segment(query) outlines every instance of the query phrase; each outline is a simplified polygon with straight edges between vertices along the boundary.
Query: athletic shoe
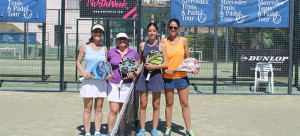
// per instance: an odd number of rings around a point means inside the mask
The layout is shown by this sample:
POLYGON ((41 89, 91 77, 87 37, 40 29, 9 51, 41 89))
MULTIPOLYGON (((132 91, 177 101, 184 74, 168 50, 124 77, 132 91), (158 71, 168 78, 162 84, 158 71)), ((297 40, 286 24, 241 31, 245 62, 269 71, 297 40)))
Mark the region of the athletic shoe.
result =
POLYGON ((107 134, 107 136, 110 136, 110 134, 107 134))
POLYGON ((171 136, 171 128, 166 128, 166 130, 164 134, 164 136, 171 136))
POLYGON ((195 136, 193 131, 191 130, 187 131, 186 130, 186 135, 189 136, 195 136))
POLYGON ((145 136, 146 131, 144 129, 140 129, 140 130, 137 136, 145 136))
POLYGON ((91 134, 90 133, 86 133, 85 136, 91 136, 91 134))
POLYGON ((94 136, 102 136, 101 132, 100 134, 94 134, 94 136))
POLYGON ((151 135, 154 136, 160 136, 158 135, 158 131, 159 130, 155 129, 151 131, 151 135))

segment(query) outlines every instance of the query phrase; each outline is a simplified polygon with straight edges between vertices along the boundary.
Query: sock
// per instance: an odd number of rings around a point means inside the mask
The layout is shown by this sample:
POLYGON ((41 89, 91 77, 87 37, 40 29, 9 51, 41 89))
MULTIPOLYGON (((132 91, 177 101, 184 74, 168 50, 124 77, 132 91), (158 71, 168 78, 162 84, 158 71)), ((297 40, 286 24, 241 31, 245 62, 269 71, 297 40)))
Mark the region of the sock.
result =
POLYGON ((94 135, 99 134, 101 133, 98 131, 99 132, 95 131, 94 135))
POLYGON ((91 133, 87 133, 84 135, 91 135, 91 133))

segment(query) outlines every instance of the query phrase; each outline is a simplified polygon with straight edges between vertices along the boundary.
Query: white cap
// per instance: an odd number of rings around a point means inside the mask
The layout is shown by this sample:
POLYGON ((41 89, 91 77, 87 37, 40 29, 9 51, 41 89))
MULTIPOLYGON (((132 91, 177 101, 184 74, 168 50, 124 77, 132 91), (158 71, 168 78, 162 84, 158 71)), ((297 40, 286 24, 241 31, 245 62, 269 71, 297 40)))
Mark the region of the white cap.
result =
POLYGON ((128 37, 126 33, 121 32, 117 34, 116 37, 117 39, 123 37, 127 38, 128 40, 128 37))
POLYGON ((98 24, 97 24, 93 26, 91 31, 95 30, 96 29, 102 29, 100 30, 104 31, 104 27, 102 25, 98 24))

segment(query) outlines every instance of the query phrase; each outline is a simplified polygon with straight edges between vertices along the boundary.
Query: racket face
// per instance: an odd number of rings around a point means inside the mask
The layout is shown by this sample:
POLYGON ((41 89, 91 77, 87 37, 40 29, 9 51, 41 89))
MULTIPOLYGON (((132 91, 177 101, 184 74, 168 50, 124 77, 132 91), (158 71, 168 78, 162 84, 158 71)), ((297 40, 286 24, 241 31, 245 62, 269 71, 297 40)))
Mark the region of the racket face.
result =
POLYGON ((132 57, 124 57, 121 61, 119 65, 119 68, 121 75, 125 77, 126 75, 127 77, 127 73, 131 72, 132 73, 136 73, 138 68, 138 64, 136 60, 132 57))
POLYGON ((108 62, 104 61, 100 61, 97 65, 93 67, 93 75, 95 79, 101 80, 105 80, 108 75, 112 73, 112 69, 110 64, 108 62))
POLYGON ((159 65, 163 63, 163 56, 161 52, 155 50, 151 50, 147 55, 146 59, 146 63, 149 63, 153 65, 159 65))
POLYGON ((178 71, 192 72, 196 70, 199 70, 200 69, 200 65, 198 61, 194 58, 188 58, 184 60, 181 64, 177 70, 178 71))

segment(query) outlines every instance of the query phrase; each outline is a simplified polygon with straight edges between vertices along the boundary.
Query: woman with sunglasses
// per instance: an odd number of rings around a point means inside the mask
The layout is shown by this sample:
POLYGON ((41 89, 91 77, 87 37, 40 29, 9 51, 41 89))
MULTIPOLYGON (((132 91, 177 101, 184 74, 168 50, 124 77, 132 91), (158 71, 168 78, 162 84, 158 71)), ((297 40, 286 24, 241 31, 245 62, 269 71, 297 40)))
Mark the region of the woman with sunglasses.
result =
MULTIPOLYGON (((188 101, 189 92, 188 88, 189 84, 189 80, 186 72, 173 72, 178 68, 185 58, 189 58, 189 53, 188 40, 187 38, 178 36, 178 32, 180 27, 180 23, 178 19, 171 19, 168 24, 168 31, 170 36, 161 40, 160 44, 165 45, 167 51, 168 61, 168 68, 163 71, 163 75, 165 86, 165 92, 166 104, 165 111, 166 123, 167 127, 164 136, 170 136, 171 132, 172 111, 174 100, 174 89, 176 89, 179 96, 180 104, 182 108, 182 113, 185 124, 187 129, 186 134, 190 136, 195 136, 191 128, 191 115, 189 106, 188 101)), ((196 70, 192 74, 196 74, 200 71, 196 70)))
MULTIPOLYGON (((83 80, 80 91, 80 96, 83 97, 84 105, 83 121, 84 123, 85 136, 91 136, 90 130, 91 124, 91 112, 93 108, 93 97, 95 100, 94 106, 95 112, 95 118, 94 116, 95 124, 95 131, 94 136, 101 136, 100 130, 102 118, 102 109, 104 98, 107 97, 107 82, 104 80, 100 80, 92 79, 91 80, 92 76, 90 72, 95 64, 96 65, 99 61, 105 61, 107 54, 107 48, 101 44, 101 39, 104 34, 104 29, 103 25, 99 24, 94 24, 91 28, 91 35, 92 35, 87 44, 83 44, 80 48, 78 57, 76 61, 76 65, 78 69, 82 74, 85 79, 83 80), (83 67, 81 63, 84 58, 85 63, 85 67, 83 67)), ((107 79, 111 78, 112 75, 108 75, 107 79)))
POLYGON ((140 91, 140 107, 139 111, 140 119, 140 126, 141 128, 137 136, 145 136, 146 131, 145 128, 146 112, 148 97, 148 92, 152 92, 152 96, 153 116, 153 122, 152 124, 153 128, 151 132, 151 136, 158 136, 158 133, 157 128, 159 119, 160 109, 160 99, 161 93, 164 89, 164 85, 163 80, 161 73, 161 69, 162 69, 166 68, 168 64, 165 46, 158 44, 160 43, 158 39, 157 40, 158 29, 156 24, 154 23, 149 23, 147 27, 147 35, 148 33, 149 40, 145 42, 142 42, 139 46, 139 50, 140 60, 143 60, 144 66, 139 77, 139 79, 136 86, 136 89, 140 91), (151 50, 161 51, 164 57, 164 63, 160 65, 153 65, 148 63, 144 63, 147 55, 151 50), (149 70, 154 70, 151 74, 149 81, 146 81, 146 78, 149 72, 149 70))
POLYGON ((118 86, 121 80, 121 75, 119 71, 119 64, 123 57, 132 57, 138 61, 139 61, 140 58, 138 53, 133 49, 131 49, 128 45, 128 37, 126 33, 121 32, 116 35, 117 48, 113 48, 108 51, 107 59, 110 64, 111 64, 112 68, 113 77, 109 80, 108 89, 108 93, 107 100, 109 101, 110 109, 109 115, 108 118, 108 128, 109 136, 112 131, 116 121, 118 112, 120 111, 130 91, 130 86, 133 80, 132 79, 136 77, 140 72, 140 66, 138 66, 138 69, 136 74, 131 73, 131 72, 127 74, 127 79, 124 79, 124 81, 121 87, 119 92, 118 86))

